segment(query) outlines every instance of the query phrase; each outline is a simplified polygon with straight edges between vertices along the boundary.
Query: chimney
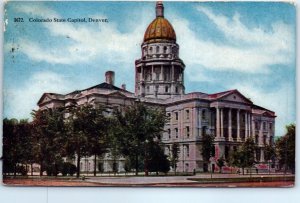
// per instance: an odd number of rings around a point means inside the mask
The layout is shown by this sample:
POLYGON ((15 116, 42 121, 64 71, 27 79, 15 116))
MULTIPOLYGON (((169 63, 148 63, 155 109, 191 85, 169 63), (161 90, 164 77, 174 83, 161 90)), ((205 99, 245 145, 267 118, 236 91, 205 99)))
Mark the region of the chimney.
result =
POLYGON ((105 74, 105 79, 106 83, 113 85, 114 85, 115 79, 115 75, 114 71, 107 71, 105 74))
POLYGON ((121 87, 121 89, 126 90, 126 84, 122 84, 121 87))

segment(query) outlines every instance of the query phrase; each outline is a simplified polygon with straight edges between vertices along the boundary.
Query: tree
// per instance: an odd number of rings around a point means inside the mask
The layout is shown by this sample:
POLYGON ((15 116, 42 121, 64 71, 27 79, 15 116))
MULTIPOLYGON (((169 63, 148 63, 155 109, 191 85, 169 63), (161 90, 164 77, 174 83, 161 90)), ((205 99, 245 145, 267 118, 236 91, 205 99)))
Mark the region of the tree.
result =
POLYGON ((172 145, 171 158, 171 164, 174 169, 175 174, 176 176, 177 163, 179 160, 179 147, 177 143, 173 143, 172 145))
MULTIPOLYGON (((238 150, 233 152, 231 156, 232 156, 233 162, 232 160, 232 165, 237 167, 242 168, 242 172, 244 176, 244 170, 247 166, 248 167, 252 168, 255 163, 255 154, 257 147, 252 138, 248 138, 238 150)), ((251 172, 251 169, 250 170, 251 172)))
POLYGON ((214 156, 215 149, 214 146, 214 136, 212 135, 204 134, 202 138, 202 151, 201 151, 204 163, 203 166, 203 171, 206 172, 208 171, 208 165, 212 156, 214 156))
POLYGON ((269 161, 268 162, 269 168, 269 174, 270 172, 270 163, 275 161, 276 154, 276 150, 274 146, 272 145, 266 145, 264 148, 264 152, 265 160, 269 161))
POLYGON ((91 156, 94 156, 94 176, 96 176, 97 166, 97 156, 101 156, 107 152, 108 152, 108 136, 110 125, 110 119, 105 117, 105 108, 102 106, 95 108, 91 106, 89 107, 90 115, 86 118, 89 119, 89 125, 86 126, 86 132, 88 145, 89 145, 87 153, 91 156))
POLYGON ((28 169, 27 164, 31 163, 32 159, 32 154, 30 149, 31 133, 31 129, 30 124, 27 119, 22 119, 19 121, 16 119, 3 119, 3 155, 4 165, 3 170, 4 174, 9 173, 13 173, 15 176, 20 173, 23 175, 27 175, 28 169))
POLYGON ((90 152, 96 153, 93 148, 93 146, 91 150, 90 148, 91 146, 89 142, 91 140, 91 136, 97 136, 96 127, 97 129, 97 122, 95 121, 96 117, 96 111, 94 107, 90 105, 82 105, 78 106, 72 106, 67 109, 68 116, 65 123, 67 131, 66 136, 67 134, 66 143, 66 149, 68 156, 72 157, 76 154, 76 166, 77 172, 76 177, 79 178, 80 174, 80 163, 81 157, 89 155, 90 152))
POLYGON ((165 113, 162 109, 156 108, 152 108, 145 106, 143 103, 137 102, 135 104, 124 108, 122 112, 118 109, 115 109, 114 114, 115 119, 114 123, 115 127, 112 134, 115 136, 114 143, 117 149, 116 150, 122 155, 129 158, 131 163, 134 163, 136 175, 138 175, 139 167, 140 165, 144 165, 144 169, 146 176, 148 169, 146 164, 145 166, 145 161, 147 152, 151 147, 155 140, 160 140, 160 137, 167 119, 165 113))
POLYGON ((295 131, 296 126, 295 124, 291 124, 286 126, 286 134, 282 137, 277 140, 276 145, 279 163, 281 167, 284 166, 285 173, 289 168, 293 174, 295 171, 295 131))
POLYGON ((219 168, 219 173, 222 173, 222 168, 225 164, 225 161, 223 157, 219 158, 217 161, 217 165, 219 168))
POLYGON ((56 108, 52 109, 48 109, 35 111, 32 112, 33 119, 32 124, 32 147, 31 149, 35 155, 36 162, 40 164, 40 173, 41 177, 46 169, 47 175, 57 175, 59 171, 59 167, 62 163, 62 159, 66 154, 65 148, 66 140, 66 131, 64 123, 64 109, 60 108, 56 108))
POLYGON ((149 144, 149 149, 147 150, 147 154, 145 158, 145 164, 147 168, 145 168, 151 172, 156 172, 157 175, 159 171, 160 172, 167 173, 170 169, 170 163, 162 148, 158 143, 154 142, 154 143, 149 144))

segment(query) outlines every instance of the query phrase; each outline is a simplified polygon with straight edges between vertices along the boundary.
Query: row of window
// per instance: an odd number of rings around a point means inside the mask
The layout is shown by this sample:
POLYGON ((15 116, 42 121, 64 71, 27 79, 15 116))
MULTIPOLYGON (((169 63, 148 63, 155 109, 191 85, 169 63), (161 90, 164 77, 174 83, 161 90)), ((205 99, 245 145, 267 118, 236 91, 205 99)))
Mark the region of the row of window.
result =
MULTIPOLYGON (((171 90, 170 89, 169 86, 165 86, 164 88, 164 92, 167 93, 171 90)), ((148 94, 149 92, 150 94, 150 86, 147 86, 146 90, 148 94)), ((178 93, 179 91, 179 89, 176 85, 175 89, 175 93, 178 93)), ((158 84, 155 88, 155 91, 158 92, 159 87, 158 84)))
MULTIPOLYGON (((207 119, 207 112, 204 108, 201 112, 201 115, 200 115, 202 119, 203 120, 207 119)), ((185 111, 185 119, 188 120, 190 119, 190 110, 188 109, 186 110, 185 111)), ((179 112, 174 112, 176 122, 177 120, 178 122, 179 116, 179 112)), ((167 114, 168 117, 171 117, 171 113, 169 111, 167 114)))
MULTIPOLYGON (((143 52, 144 50, 144 55, 156 53, 161 53, 165 54, 167 53, 168 47, 166 46, 162 46, 160 51, 160 46, 154 46, 156 47, 150 46, 148 49, 148 51, 146 47, 144 47, 143 52), (153 52, 154 50, 155 48, 155 52, 153 52)), ((172 51, 173 54, 177 54, 177 49, 176 47, 172 47, 172 51)), ((171 47, 169 48, 170 50, 171 48, 171 47)))
MULTIPOLYGON (((183 144, 183 152, 184 156, 189 157, 190 153, 190 148, 188 144, 183 144)), ((172 152, 171 147, 172 146, 166 146, 165 150, 165 154, 169 156, 171 156, 171 150, 172 152)), ((180 150, 178 151, 182 153, 182 150, 180 150)))
MULTIPOLYGON (((191 127, 187 126, 185 128, 185 134, 188 139, 190 135, 190 128, 191 127)), ((178 138, 179 134, 178 136, 178 128, 174 128, 175 136, 175 138, 178 138)), ((168 134, 168 138, 171 139, 171 129, 167 129, 168 134)))
MULTIPOLYGON (((256 120, 255 125, 255 129, 258 130, 260 129, 259 121, 258 123, 256 120)), ((263 122, 262 125, 263 123, 263 130, 267 130, 267 122, 263 122)), ((268 126, 269 130, 272 130, 273 128, 273 123, 268 123, 269 125, 268 126)))

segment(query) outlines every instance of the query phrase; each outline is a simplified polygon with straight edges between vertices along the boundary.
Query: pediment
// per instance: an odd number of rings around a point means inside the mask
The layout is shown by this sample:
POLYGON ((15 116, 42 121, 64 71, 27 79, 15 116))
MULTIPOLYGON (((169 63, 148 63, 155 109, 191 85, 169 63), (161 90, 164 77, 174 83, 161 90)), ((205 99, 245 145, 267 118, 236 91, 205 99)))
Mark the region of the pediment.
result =
POLYGON ((266 117, 275 117, 273 116, 275 115, 270 112, 267 111, 262 114, 262 115, 266 117))
POLYGON ((127 97, 127 96, 118 91, 115 91, 107 95, 117 97, 123 97, 121 98, 127 97))
POLYGON ((239 92, 236 90, 220 98, 223 102, 224 101, 236 102, 248 104, 253 104, 251 100, 247 98, 239 92))
POLYGON ((46 93, 45 94, 44 93, 38 102, 38 104, 39 104, 50 101, 51 100, 53 99, 46 93))

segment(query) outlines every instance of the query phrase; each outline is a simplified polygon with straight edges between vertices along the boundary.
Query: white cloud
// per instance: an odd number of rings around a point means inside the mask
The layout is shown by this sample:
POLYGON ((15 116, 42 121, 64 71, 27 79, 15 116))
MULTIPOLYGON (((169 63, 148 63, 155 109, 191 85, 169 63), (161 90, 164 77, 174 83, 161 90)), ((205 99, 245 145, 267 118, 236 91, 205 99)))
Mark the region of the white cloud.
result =
POLYGON ((48 71, 38 72, 32 75, 26 82, 22 87, 4 89, 4 113, 6 117, 19 119, 24 118, 29 118, 32 110, 37 108, 37 101, 39 100, 43 93, 48 92, 62 93, 66 93, 74 90, 75 85, 70 83, 66 78, 56 73, 48 71))
POLYGON ((198 11, 204 13, 217 27, 224 35, 230 43, 222 44, 201 39, 201 33, 198 34, 191 29, 188 21, 178 16, 172 16, 172 23, 176 31, 178 38, 178 44, 180 44, 180 53, 181 57, 186 63, 188 68, 186 70, 194 75, 203 67, 213 70, 222 71, 230 70, 248 73, 269 73, 271 65, 281 64, 288 65, 292 63, 295 55, 294 50, 294 38, 292 28, 284 23, 276 22, 272 25, 272 30, 265 32, 263 28, 256 28, 250 29, 240 21, 239 14, 237 14, 231 19, 222 15, 215 15, 213 12, 206 8, 198 7, 198 11), (194 68, 189 69, 190 66, 194 68))
POLYGON ((256 104, 263 107, 275 112, 277 116, 275 121, 276 127, 276 135, 283 135, 285 132, 285 126, 296 121, 295 114, 296 116, 295 107, 295 92, 292 92, 293 88, 292 83, 284 83, 279 86, 279 88, 273 91, 268 90, 264 90, 258 89, 258 85, 246 83, 240 84, 234 84, 227 89, 237 89, 244 95, 252 100, 256 104))
MULTIPOLYGON (((139 56, 140 50, 140 43, 142 39, 142 35, 138 35, 135 33, 142 33, 145 31, 145 27, 150 20, 150 15, 144 15, 140 18, 141 22, 138 26, 126 33, 121 33, 114 22, 102 23, 79 23, 75 24, 67 22, 63 23, 41 23, 49 32, 49 35, 53 37, 53 40, 62 40, 66 42, 69 40, 69 45, 66 45, 54 47, 49 46, 45 48, 32 40, 28 39, 19 40, 20 47, 20 51, 27 55, 31 60, 38 61, 43 61, 54 64, 75 64, 79 62, 87 62, 97 59, 101 59, 115 63, 131 63, 139 56)), ((17 10, 27 14, 33 14, 38 17, 61 18, 59 14, 43 6, 28 6, 24 5, 17 10)), ((93 17, 106 18, 105 15, 98 14, 97 16, 91 16, 93 17)))

